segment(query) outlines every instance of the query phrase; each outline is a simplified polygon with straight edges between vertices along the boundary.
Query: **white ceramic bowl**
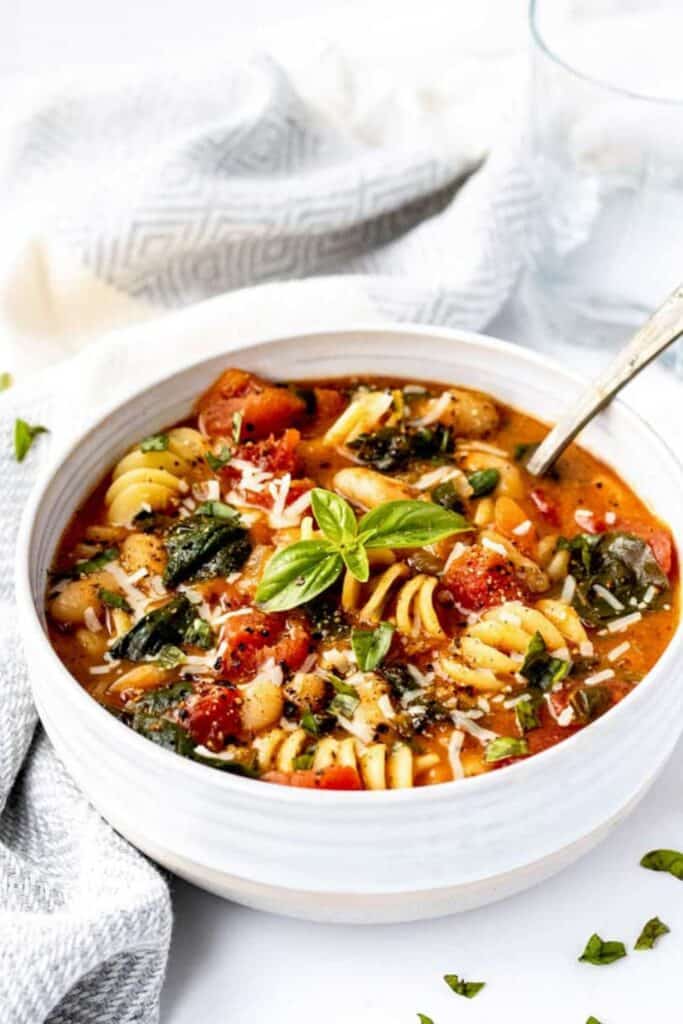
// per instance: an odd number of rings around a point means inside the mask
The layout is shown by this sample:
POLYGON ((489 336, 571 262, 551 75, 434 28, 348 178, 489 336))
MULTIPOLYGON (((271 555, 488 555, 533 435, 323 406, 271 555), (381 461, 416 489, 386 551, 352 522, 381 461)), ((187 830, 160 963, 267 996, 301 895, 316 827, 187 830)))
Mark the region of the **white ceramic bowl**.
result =
MULTIPOLYGON (((126 728, 88 696, 62 665, 45 637, 43 607, 45 577, 61 534, 73 510, 117 458, 137 440, 185 417, 196 398, 228 363, 278 379, 376 373, 454 382, 479 388, 548 421, 576 395, 582 383, 557 366, 528 351, 485 337, 444 329, 377 326, 266 341, 197 364, 145 389, 100 417, 63 452, 27 509, 18 550, 18 599, 24 643, 30 659, 34 696, 43 722, 60 758, 96 807, 115 828, 155 860, 198 885, 254 907, 322 921, 383 922, 422 918, 475 907, 525 888, 557 871, 597 843, 641 798, 666 762, 683 727, 683 642, 681 628, 650 675, 615 708, 586 729, 545 752, 494 773, 423 789, 367 793, 322 792, 268 785, 220 773, 166 752, 126 728)), ((683 540, 683 480, 681 468, 663 442, 623 404, 617 402, 585 432, 582 442, 607 461, 670 523, 680 552, 683 540)))

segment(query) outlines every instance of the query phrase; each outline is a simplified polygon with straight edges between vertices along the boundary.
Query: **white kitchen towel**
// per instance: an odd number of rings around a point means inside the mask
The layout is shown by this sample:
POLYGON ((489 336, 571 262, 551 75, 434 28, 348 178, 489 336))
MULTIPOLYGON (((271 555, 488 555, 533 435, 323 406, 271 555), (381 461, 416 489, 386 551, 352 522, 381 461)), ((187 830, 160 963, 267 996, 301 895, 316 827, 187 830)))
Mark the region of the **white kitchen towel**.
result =
MULTIPOLYGON (((521 238, 531 198, 514 131, 463 187, 460 183, 485 154, 480 142, 445 130, 412 139, 345 124, 340 112, 304 96, 276 60, 262 58, 185 74, 180 70, 81 92, 65 87, 38 106, 30 90, 5 124, 3 183, 5 246, 3 251, 2 340, 8 368, 44 367, 97 338, 103 327, 164 315, 202 317, 205 306, 182 313, 173 310, 233 289, 243 289, 209 303, 208 317, 225 316, 224 350, 255 336, 385 317, 482 327, 504 302, 520 270, 521 238), (21 226, 21 245, 7 249, 12 226, 21 226), (303 283, 262 283, 317 274, 303 283)), ((26 664, 18 645, 11 579, 16 530, 28 487, 41 468, 54 435, 41 436, 24 464, 14 463, 8 441, 15 415, 63 434, 100 400, 203 353, 207 347, 195 331, 191 350, 141 349, 131 329, 50 370, 29 376, 0 401, 2 539, 0 543, 0 657, 4 713, 0 718, 0 1016, 3 1024, 130 1024, 150 1024, 158 1018, 158 1000, 170 935, 169 895, 159 873, 105 826, 69 782, 43 735, 33 736, 37 716, 29 698, 26 664)))

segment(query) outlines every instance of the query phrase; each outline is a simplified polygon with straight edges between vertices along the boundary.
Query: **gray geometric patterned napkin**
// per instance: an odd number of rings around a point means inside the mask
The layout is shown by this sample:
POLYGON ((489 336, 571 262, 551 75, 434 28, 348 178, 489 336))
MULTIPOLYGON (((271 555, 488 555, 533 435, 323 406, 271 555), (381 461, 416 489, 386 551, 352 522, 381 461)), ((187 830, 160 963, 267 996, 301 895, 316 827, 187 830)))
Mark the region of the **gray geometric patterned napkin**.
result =
MULTIPOLYGON (((111 324, 111 298, 115 295, 123 323, 166 312, 236 289, 314 275, 328 279, 319 290, 310 283, 263 287, 250 303, 234 295, 236 309, 277 333, 287 312, 306 302, 309 328, 349 314, 348 287, 376 316, 480 328, 499 310, 520 271, 522 237, 532 197, 516 142, 502 143, 476 173, 461 152, 371 146, 346 133, 298 95, 281 67, 264 57, 238 67, 217 67, 187 81, 181 69, 119 89, 88 94, 64 93, 17 123, 5 158, 4 201, 26 204, 32 197, 47 210, 43 231, 51 243, 41 253, 42 300, 55 318, 66 316, 66 336, 77 335, 86 316, 90 326, 111 324)), ((13 461, 8 441, 15 415, 55 425, 63 413, 56 373, 48 372, 37 383, 0 398, 0 682, 3 698, 0 720, 0 1021, 4 1024, 154 1024, 172 926, 169 894, 160 874, 100 819, 68 779, 36 722, 23 655, 18 647, 12 580, 16 531, 26 496, 51 444, 45 436, 20 466, 13 461)), ((85 381, 78 390, 82 404, 96 405, 96 393, 88 385, 97 375, 98 345, 68 364, 69 381, 85 381)), ((125 351, 125 367, 135 378, 136 361, 150 354, 125 351)))

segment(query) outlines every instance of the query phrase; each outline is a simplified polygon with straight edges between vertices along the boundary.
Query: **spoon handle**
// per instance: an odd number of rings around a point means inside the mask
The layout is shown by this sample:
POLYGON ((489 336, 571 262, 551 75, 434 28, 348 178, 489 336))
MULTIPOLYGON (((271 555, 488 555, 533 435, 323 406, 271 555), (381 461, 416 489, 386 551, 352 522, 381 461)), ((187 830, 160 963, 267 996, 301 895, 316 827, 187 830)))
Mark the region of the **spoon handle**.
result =
POLYGON ((656 357, 683 334, 683 284, 679 286, 638 330, 631 339, 565 415, 561 418, 528 460, 526 468, 535 477, 546 472, 591 418, 609 403, 616 393, 656 357))

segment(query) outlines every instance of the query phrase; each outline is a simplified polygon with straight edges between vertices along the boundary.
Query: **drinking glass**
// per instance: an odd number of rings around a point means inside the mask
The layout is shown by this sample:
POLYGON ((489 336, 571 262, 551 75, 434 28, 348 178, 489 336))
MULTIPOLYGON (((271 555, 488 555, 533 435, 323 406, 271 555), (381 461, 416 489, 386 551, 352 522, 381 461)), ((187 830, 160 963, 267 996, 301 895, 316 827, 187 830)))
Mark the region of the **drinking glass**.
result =
POLYGON ((567 342, 599 345, 621 343, 683 278, 683 60, 679 52, 683 35, 683 0, 531 0, 532 67, 529 156, 537 197, 527 248, 532 291, 551 327, 567 342))

